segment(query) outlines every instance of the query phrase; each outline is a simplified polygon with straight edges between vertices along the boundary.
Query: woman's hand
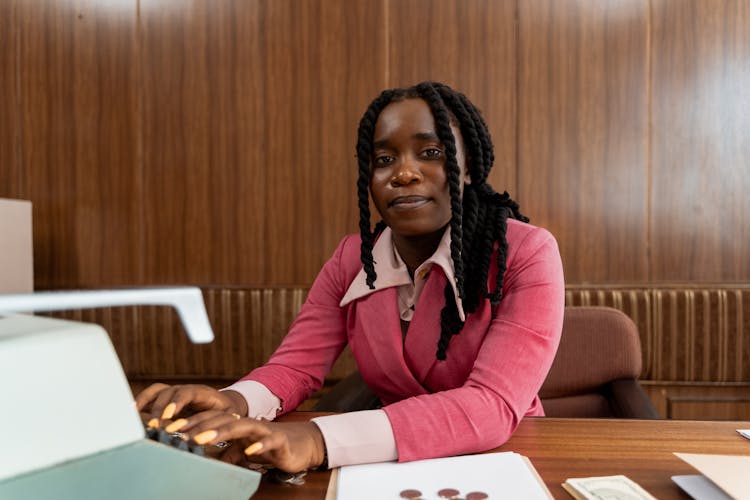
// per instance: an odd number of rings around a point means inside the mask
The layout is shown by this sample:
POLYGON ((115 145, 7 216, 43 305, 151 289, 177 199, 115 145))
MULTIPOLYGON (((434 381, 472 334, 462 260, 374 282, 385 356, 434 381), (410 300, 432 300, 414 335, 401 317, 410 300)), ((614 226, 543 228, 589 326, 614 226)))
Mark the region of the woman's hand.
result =
POLYGON ((223 452, 219 459, 234 464, 243 464, 249 462, 268 464, 287 472, 297 472, 317 467, 322 464, 325 454, 325 444, 319 428, 312 422, 278 423, 239 417, 222 411, 205 411, 187 418, 176 420, 166 428, 168 432, 179 432, 187 434, 199 445, 209 445, 224 441, 232 441, 232 445, 223 452))
POLYGON ((165 384, 157 383, 148 387, 136 396, 135 400, 138 411, 148 415, 146 421, 159 420, 170 420, 179 415, 212 410, 216 410, 239 416, 247 415, 248 411, 247 404, 243 396, 235 391, 219 391, 209 386, 203 385, 180 385, 170 386, 165 384))

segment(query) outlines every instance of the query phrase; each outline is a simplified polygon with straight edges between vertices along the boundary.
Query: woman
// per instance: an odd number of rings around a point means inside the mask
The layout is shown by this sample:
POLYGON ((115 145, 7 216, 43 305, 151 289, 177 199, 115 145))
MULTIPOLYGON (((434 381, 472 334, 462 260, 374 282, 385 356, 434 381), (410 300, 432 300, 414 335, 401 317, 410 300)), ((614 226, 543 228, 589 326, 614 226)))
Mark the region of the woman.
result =
POLYGON ((564 302, 563 272, 555 239, 546 231, 530 225, 508 193, 498 194, 485 182, 494 160, 491 138, 480 113, 465 96, 440 83, 425 82, 409 88, 383 91, 371 104, 360 122, 358 140, 360 234, 345 237, 316 279, 296 321, 269 361, 223 392, 204 386, 150 386, 136 398, 138 409, 149 411, 155 426, 183 412, 199 412, 171 423, 166 429, 188 433, 200 445, 238 439, 241 446, 230 446, 221 459, 237 463, 250 458, 291 472, 312 468, 391 460, 404 461, 477 452, 498 446, 508 439, 524 416, 544 414, 537 394, 553 360, 561 332, 564 302), (316 418, 309 422, 281 423, 267 421, 294 409, 320 387, 333 362, 348 342, 363 379, 382 401, 383 408, 316 418), (369 196, 382 220, 371 229, 369 196))

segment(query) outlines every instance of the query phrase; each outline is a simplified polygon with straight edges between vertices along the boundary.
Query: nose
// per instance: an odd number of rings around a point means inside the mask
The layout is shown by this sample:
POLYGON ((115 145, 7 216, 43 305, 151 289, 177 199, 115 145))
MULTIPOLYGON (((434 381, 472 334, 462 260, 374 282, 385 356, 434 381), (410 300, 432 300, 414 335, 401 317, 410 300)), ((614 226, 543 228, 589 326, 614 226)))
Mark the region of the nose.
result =
POLYGON ((421 182, 422 178, 421 171, 413 160, 407 159, 399 164, 396 169, 394 169, 393 174, 390 181, 393 186, 401 186, 416 182, 421 182))

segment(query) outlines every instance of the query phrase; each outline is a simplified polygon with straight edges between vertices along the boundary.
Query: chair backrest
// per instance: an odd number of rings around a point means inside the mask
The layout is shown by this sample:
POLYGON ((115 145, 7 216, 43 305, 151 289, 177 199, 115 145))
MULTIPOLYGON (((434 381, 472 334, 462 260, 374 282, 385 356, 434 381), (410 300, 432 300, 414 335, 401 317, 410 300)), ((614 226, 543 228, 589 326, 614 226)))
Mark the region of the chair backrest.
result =
POLYGON ((545 412, 549 416, 572 417, 614 417, 606 388, 610 382, 622 379, 637 379, 642 369, 641 345, 637 328, 631 319, 621 311, 606 307, 566 307, 560 345, 551 369, 539 393, 545 412))

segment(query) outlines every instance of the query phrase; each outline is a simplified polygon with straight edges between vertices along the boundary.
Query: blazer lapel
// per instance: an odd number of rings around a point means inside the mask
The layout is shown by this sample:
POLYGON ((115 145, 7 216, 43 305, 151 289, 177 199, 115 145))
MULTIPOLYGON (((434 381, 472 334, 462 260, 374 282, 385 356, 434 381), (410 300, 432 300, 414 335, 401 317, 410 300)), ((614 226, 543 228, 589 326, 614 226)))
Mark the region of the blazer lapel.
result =
MULTIPOLYGON (((368 380, 373 386, 378 385, 384 390, 396 395, 413 394, 428 393, 415 377, 405 359, 399 312, 397 304, 397 292, 395 286, 374 293, 356 301, 356 315, 359 329, 363 330, 363 335, 351 340, 358 351, 364 347, 377 368, 377 382, 368 380)), ((367 375, 374 366, 360 366, 360 371, 367 381, 367 375)), ((355 357, 361 358, 355 352, 355 357)))
POLYGON ((416 305, 414 314, 406 336, 404 350, 404 358, 409 368, 412 372, 423 385, 432 370, 438 362, 436 357, 437 345, 440 334, 440 315, 445 303, 444 296, 444 290, 447 280, 440 266, 433 266, 416 305))

